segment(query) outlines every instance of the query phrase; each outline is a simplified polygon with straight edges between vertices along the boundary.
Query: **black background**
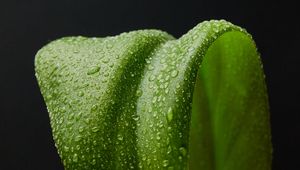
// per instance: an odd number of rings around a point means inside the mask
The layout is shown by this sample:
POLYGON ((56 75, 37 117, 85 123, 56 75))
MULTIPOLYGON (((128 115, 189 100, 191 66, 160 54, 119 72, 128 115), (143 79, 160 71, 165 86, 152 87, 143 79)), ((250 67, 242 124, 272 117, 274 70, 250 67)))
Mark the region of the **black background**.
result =
POLYGON ((299 169, 299 138, 300 134, 299 103, 299 53, 295 53, 299 50, 299 18, 296 18, 298 11, 296 3, 286 1, 282 2, 253 0, 249 1, 200 1, 167 1, 161 0, 149 1, 135 0, 131 1, 69 0, 46 1, 40 0, 14 0, 6 1, 0 0, 0 95, 1 99, 0 110, 0 170, 15 169, 36 170, 40 169, 58 170, 63 168, 54 146, 47 111, 35 79, 33 62, 35 53, 45 44, 55 39, 69 35, 100 36, 116 35, 122 32, 146 28, 157 28, 168 32, 177 38, 202 21, 212 19, 225 19, 245 28, 253 35, 263 60, 270 100, 272 130, 274 151, 273 169, 282 170, 299 169))

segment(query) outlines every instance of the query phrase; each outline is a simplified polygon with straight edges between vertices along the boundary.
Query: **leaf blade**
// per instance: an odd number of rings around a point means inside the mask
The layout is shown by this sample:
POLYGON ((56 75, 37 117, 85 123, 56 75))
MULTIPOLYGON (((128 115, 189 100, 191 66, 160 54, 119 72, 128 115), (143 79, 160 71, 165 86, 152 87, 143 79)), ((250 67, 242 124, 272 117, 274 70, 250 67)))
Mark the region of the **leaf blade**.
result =
POLYGON ((184 169, 189 168, 218 169, 270 169, 271 157, 271 150, 268 105, 265 85, 259 57, 250 35, 240 28, 224 21, 211 21, 201 23, 176 41, 168 34, 153 30, 136 31, 118 36, 98 39, 81 37, 73 38, 65 38, 49 44, 38 52, 35 65, 37 78, 48 108, 54 137, 58 150, 66 169, 139 169, 184 169), (240 111, 245 109, 254 110, 256 118, 243 119, 246 125, 241 124, 235 119, 241 115, 240 111), (258 125, 253 138, 255 142, 234 142, 253 134, 246 128, 258 125), (239 136, 234 129, 243 127, 245 133, 239 136), (246 104, 239 104, 240 99, 246 96, 246 104), (262 159, 252 159, 263 152, 262 159), (242 156, 240 150, 252 152, 242 156), (239 71, 239 77, 233 74, 232 70, 239 71), (236 106, 232 106, 228 99, 232 99, 236 106), (223 132, 230 133, 229 137, 225 138, 223 132), (236 93, 238 97, 232 97, 230 92, 236 93), (219 84, 223 82, 231 83, 225 86, 219 84), (227 68, 228 64, 232 64, 234 69, 227 68), (255 79, 250 76, 257 72, 255 79), (233 115, 226 117, 225 112, 233 115), (216 101, 215 96, 220 96, 216 101), (259 119, 263 122, 259 125, 259 119))

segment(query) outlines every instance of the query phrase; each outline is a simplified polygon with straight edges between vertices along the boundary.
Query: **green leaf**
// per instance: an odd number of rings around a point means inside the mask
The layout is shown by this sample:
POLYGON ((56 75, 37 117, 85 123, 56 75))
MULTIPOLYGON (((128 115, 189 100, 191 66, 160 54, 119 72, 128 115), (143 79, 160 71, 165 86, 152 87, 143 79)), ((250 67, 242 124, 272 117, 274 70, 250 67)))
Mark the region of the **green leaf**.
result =
POLYGON ((264 170, 271 169, 271 156, 272 148, 271 144, 268 101, 262 65, 253 40, 246 31, 224 20, 217 21, 202 22, 177 40, 170 35, 158 30, 142 30, 123 33, 117 36, 101 38, 67 37, 52 42, 44 47, 37 53, 35 61, 36 76, 49 112, 54 140, 60 156, 66 169, 192 169, 215 170, 264 170))

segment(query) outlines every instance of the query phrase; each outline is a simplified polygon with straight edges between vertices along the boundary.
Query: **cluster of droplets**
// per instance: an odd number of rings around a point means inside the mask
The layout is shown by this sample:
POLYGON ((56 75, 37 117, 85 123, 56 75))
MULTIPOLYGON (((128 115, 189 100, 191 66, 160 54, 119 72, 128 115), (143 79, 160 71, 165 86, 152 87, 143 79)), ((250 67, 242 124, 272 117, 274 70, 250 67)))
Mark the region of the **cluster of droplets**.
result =
POLYGON ((222 33, 229 30, 245 31, 224 21, 213 21, 200 24, 178 40, 169 41, 163 44, 166 40, 173 39, 168 35, 159 31, 139 31, 128 33, 124 33, 117 37, 97 38, 73 37, 64 38, 51 43, 45 47, 37 54, 36 65, 37 77, 47 104, 51 121, 55 142, 66 169, 75 169, 79 167, 85 169, 108 169, 114 167, 134 169, 143 167, 177 169, 174 165, 182 162, 181 166, 186 167, 185 163, 188 156, 187 147, 192 94, 197 70, 207 47, 222 33), (114 157, 116 155, 117 163, 114 157))

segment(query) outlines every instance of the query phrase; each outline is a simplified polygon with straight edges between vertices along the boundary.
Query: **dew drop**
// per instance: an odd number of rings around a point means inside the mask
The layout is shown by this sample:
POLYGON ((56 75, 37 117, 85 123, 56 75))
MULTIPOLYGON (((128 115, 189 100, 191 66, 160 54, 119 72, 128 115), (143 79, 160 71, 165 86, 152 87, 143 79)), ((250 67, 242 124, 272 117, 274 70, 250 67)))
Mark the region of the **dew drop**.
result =
POLYGON ((64 145, 64 150, 65 152, 69 152, 69 147, 65 146, 64 145))
POLYGON ((84 96, 84 92, 82 91, 81 90, 78 94, 79 98, 80 97, 84 96))
POLYGON ((107 45, 107 49, 111 49, 113 47, 112 44, 108 43, 107 45))
POLYGON ((180 152, 182 156, 186 156, 187 152, 188 151, 184 148, 186 147, 180 147, 179 149, 179 153, 180 152))
POLYGON ((177 70, 173 70, 171 73, 171 77, 173 77, 173 78, 177 76, 178 75, 178 71, 177 70))
POLYGON ((94 127, 90 130, 92 130, 92 132, 96 133, 97 131, 98 133, 99 129, 98 127, 94 127))
POLYGON ((160 61, 161 64, 165 63, 166 61, 165 57, 164 59, 163 57, 160 61))
POLYGON ((139 116, 135 115, 134 117, 133 115, 133 120, 138 121, 139 120, 139 116))
POLYGON ((117 139, 118 137, 118 140, 122 141, 123 140, 123 136, 119 134, 118 133, 117 139))
POLYGON ((163 167, 167 167, 169 165, 169 161, 168 160, 164 160, 163 163, 163 167))
POLYGON ((99 72, 100 68, 99 66, 94 66, 96 67, 92 67, 89 71, 88 69, 87 75, 91 75, 96 73, 99 72))
POLYGON ((91 163, 92 165, 96 165, 96 159, 93 159, 91 163))
POLYGON ((73 160, 74 162, 78 162, 78 155, 75 153, 73 156, 73 160))
POLYGON ((170 146, 168 146, 167 150, 167 154, 170 154, 172 151, 172 147, 170 146))
POLYGON ((103 58, 102 62, 104 63, 108 63, 109 62, 109 58, 105 57, 107 58, 103 58))
POLYGON ((84 128, 81 126, 80 125, 79 130, 80 133, 83 132, 84 128))
POLYGON ((152 74, 149 78, 149 81, 153 81, 155 78, 154 74, 153 76, 152 74))
POLYGON ((103 75, 104 77, 108 77, 109 76, 109 72, 107 70, 103 75))
POLYGON ((152 103, 156 103, 157 99, 157 96, 154 96, 152 100, 152 103))
POLYGON ((136 93, 137 98, 138 97, 142 96, 142 92, 143 94, 142 90, 138 89, 136 93))
POLYGON ((91 108, 91 111, 96 111, 97 109, 97 105, 93 105, 91 108))
POLYGON ((143 162, 144 161, 147 159, 145 155, 143 155, 142 158, 143 162))
POLYGON ((153 70, 155 68, 151 65, 149 65, 148 68, 148 70, 153 70))
POLYGON ((170 106, 167 112, 167 119, 170 123, 172 121, 173 117, 173 111, 171 107, 170 106))
POLYGON ((79 135, 75 137, 75 141, 77 142, 81 140, 82 136, 80 135, 79 135))

